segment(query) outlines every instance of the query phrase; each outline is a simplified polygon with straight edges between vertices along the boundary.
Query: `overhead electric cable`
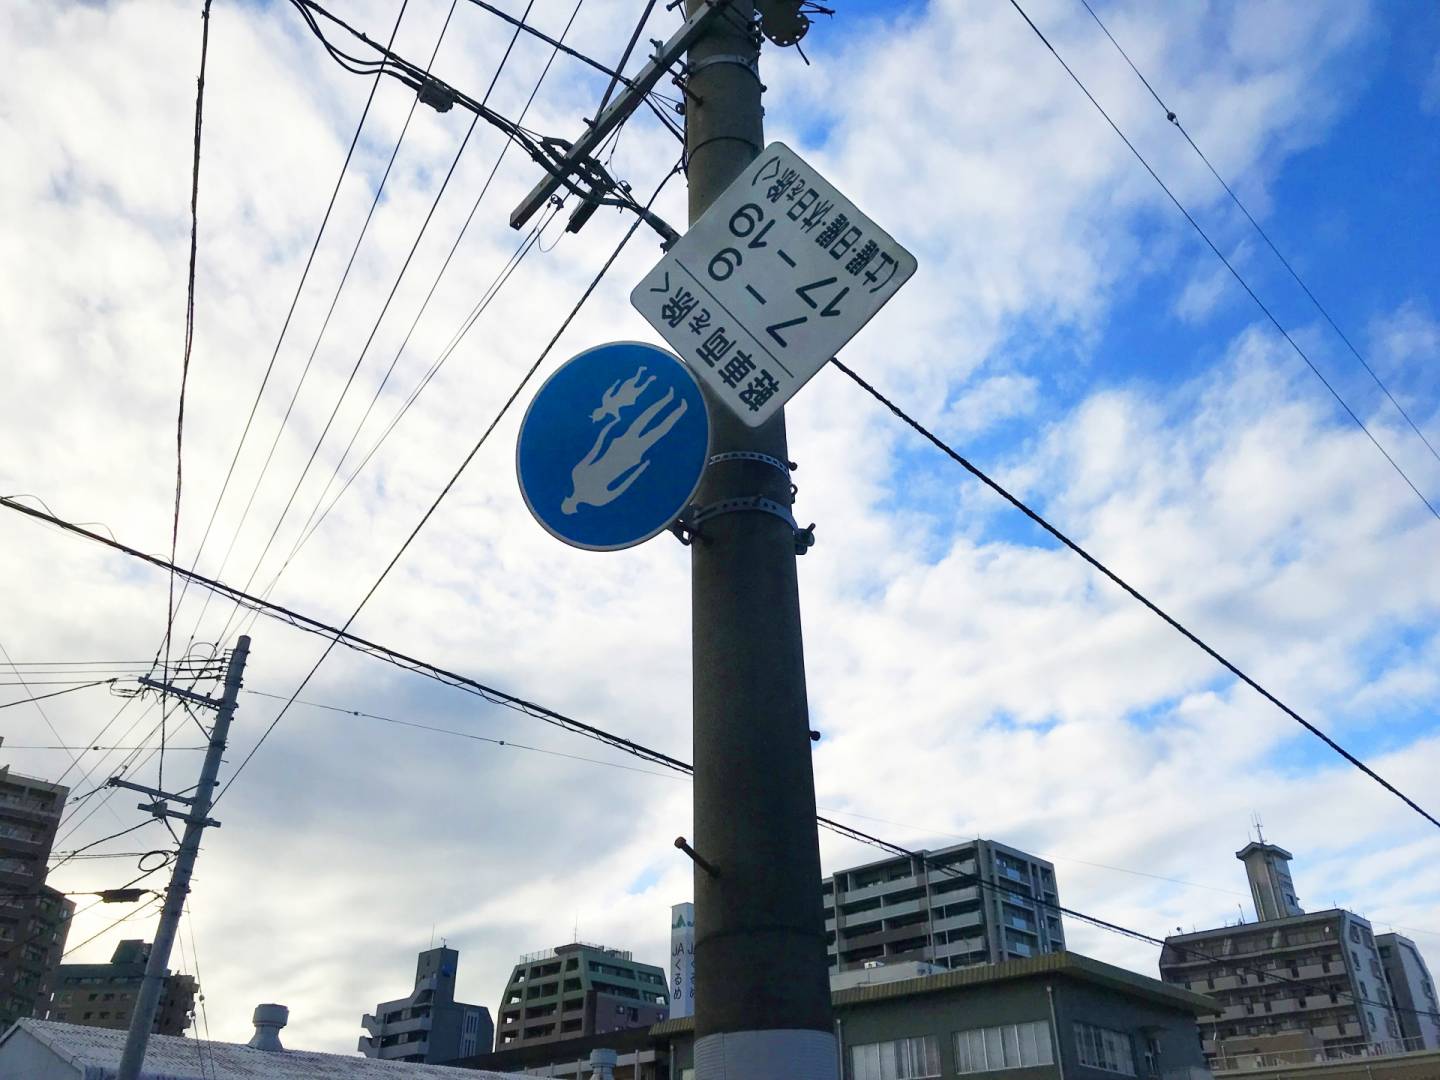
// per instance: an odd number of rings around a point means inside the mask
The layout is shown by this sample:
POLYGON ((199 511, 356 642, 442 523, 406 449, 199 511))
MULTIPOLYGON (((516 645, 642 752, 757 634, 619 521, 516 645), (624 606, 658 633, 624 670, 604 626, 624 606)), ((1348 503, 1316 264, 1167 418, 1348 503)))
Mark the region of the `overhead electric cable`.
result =
POLYGON ((1355 767, 1398 798, 1433 825, 1440 827, 1440 821, 1319 728, 1299 714, 1098 559, 917 421, 839 359, 832 357, 830 362, 893 414, 1071 551, 1154 614, 1233 675, 1355 767))
MULTIPOLYGON (((144 746, 112 746, 90 745, 81 746, 63 745, 18 745, 7 742, 0 746, 0 751, 23 750, 64 750, 97 751, 133 750, 148 749, 144 746)), ((207 746, 170 746, 168 750, 205 750, 207 746)))
POLYGON ((1194 217, 1135 146, 1016 0, 1008 0, 1013 7, 1134 156, 1151 176, 1207 246, 1290 346, 1406 484, 1436 519, 1440 521, 1440 511, 1420 490, 1316 365, 1194 217))
MULTIPOLYGON (((338 643, 459 480, 475 457, 539 368, 635 233, 644 217, 637 216, 623 235, 619 243, 562 321, 559 327, 434 500, 335 636, 330 639, 318 660, 298 685, 291 699, 279 712, 236 769, 212 803, 212 807, 222 799, 287 712, 291 704, 309 683, 334 647, 338 643)), ((661 180, 645 207, 647 211, 672 177, 680 170, 681 160, 661 180)))
MULTIPOLYGON (((1440 828, 1440 821, 1219 654, 989 476, 920 425, 835 358, 831 360, 886 407, 1061 542, 1285 713, 1428 821, 1440 828)), ((337 641, 405 668, 469 690, 487 699, 607 743, 610 734, 587 726, 544 707, 350 633, 346 627, 337 628, 271 602, 254 597, 221 582, 184 570, 203 586, 265 612, 296 627, 337 641)), ((37 509, 0 496, 0 506, 46 522, 164 569, 165 561, 37 509)), ((668 755, 655 755, 627 739, 609 744, 623 747, 668 767, 684 766, 668 755)), ((427 520, 439 501, 426 513, 427 520)))
MULTIPOLYGON (((304 266, 258 389, 253 400, 240 437, 191 564, 192 569, 197 569, 221 505, 232 478, 292 319, 355 151, 381 79, 377 73, 370 90, 304 266)), ((409 1, 402 1, 387 47, 392 45, 409 1)), ((176 606, 182 604, 190 581, 187 577, 176 606)))
MULTIPOLYGON (((175 562, 178 550, 178 533, 182 495, 183 469, 183 430, 187 382, 193 347, 195 319, 195 295, 198 240, 198 200, 203 122, 203 102, 210 22, 211 0, 204 0, 201 13, 202 36, 194 120, 191 198, 190 203, 191 223, 187 279, 184 339, 176 425, 176 475, 170 556, 171 562, 175 562)), ((166 628, 163 647, 167 680, 175 611, 175 576, 173 572, 169 576, 167 599, 166 628)), ((163 775, 163 746, 161 765, 163 775)))
POLYGON ((393 76, 416 91, 422 101, 443 112, 457 105, 478 115, 519 142, 526 152, 562 186, 594 205, 615 205, 641 213, 650 225, 669 239, 675 238, 660 221, 641 209, 631 196, 606 175, 598 162, 589 158, 583 178, 575 175, 574 163, 566 158, 570 143, 562 139, 546 138, 506 118, 455 87, 435 77, 387 48, 383 48, 312 0, 290 0, 326 49, 349 70, 367 74, 379 72, 393 76), (356 66, 354 58, 337 49, 325 36, 314 17, 317 13, 382 56, 380 61, 356 66))
MULTIPOLYGON (((657 772, 602 759, 570 754, 550 749, 443 727, 405 720, 365 711, 298 699, 293 704, 355 717, 378 720, 395 725, 485 743, 496 746, 527 751, 584 763, 665 778, 678 778, 685 775, 679 772, 657 772)), ((276 700, 287 701, 289 696, 247 689, 242 692, 276 700)))
POLYGON ((1195 141, 1176 114, 1160 96, 1148 78, 1142 73, 1087 0, 1080 0, 1083 6, 1165 114, 1167 121, 1175 127, 1313 305, 1435 458, 1440 462, 1440 454, 1346 334, 1239 197, 1229 182, 1224 179, 1195 141))
MULTIPOLYGON (((637 757, 691 775, 694 767, 683 761, 539 705, 487 687, 474 680, 361 639, 342 628, 325 627, 319 631, 333 640, 392 662, 490 700, 625 751, 637 757)), ((0 504, 46 521, 56 526, 114 548, 163 568, 164 561, 47 514, 2 498, 0 504)), ((1050 901, 1036 900, 1039 904, 1109 931, 1153 944, 1165 945, 1164 940, 1050 901)), ((889 852, 923 860, 925 856, 817 814, 817 824, 829 830, 889 852)), ((297 627, 313 629, 324 624, 254 597, 241 597, 297 627)), ((237 590, 194 574, 195 582, 233 597, 237 590)), ((1293 981, 1262 969, 1250 969, 1258 976, 1286 983, 1293 981)), ((298 691, 286 699, 286 709, 297 701, 298 691)), ((991 883, 981 883, 987 889, 1011 892, 991 883)), ((939 869, 959 876, 960 872, 937 864, 939 869)), ((1374 1004, 1363 998, 1353 998, 1363 1003, 1374 1004)), ((1185 946, 1170 945, 1185 952, 1185 946)), ((279 721, 278 715, 269 730, 279 721)))
MULTIPOLYGON (((273 459, 290 417, 295 407, 349 277, 413 118, 419 101, 418 97, 411 101, 406 117, 376 189, 326 313, 271 445, 234 531, 216 576, 223 574, 273 459)), ((264 550, 250 574, 245 587, 249 588, 285 516, 283 511, 264 550)), ((453 1, 431 56, 432 66, 448 27, 455 5, 453 1)), ((198 632, 212 594, 208 594, 190 636, 192 641, 198 632)))
POLYGON ((357 466, 350 473, 335 495, 301 535, 275 577, 261 595, 268 596, 278 581, 279 575, 316 532, 356 479, 364 470, 443 366, 463 338, 488 308, 523 260, 538 243, 539 237, 557 212, 552 206, 550 212, 539 219, 486 289, 449 343, 411 391, 357 466))
MULTIPOLYGON (((491 186, 508 151, 516 142, 507 136, 462 225, 400 345, 385 377, 381 382, 296 541, 277 574, 276 580, 348 489, 453 350, 454 345, 449 345, 411 393, 375 443, 345 481, 334 499, 316 516, 378 400, 388 378, 406 348, 491 186)), ((487 307, 534 245, 534 237, 544 230, 543 222, 527 235, 495 280, 485 291, 465 326, 466 331, 487 307)), ((522 123, 560 51, 555 48, 547 61, 517 118, 516 124, 522 123)), ((487 102, 518 34, 517 29, 482 102, 487 102)), ((561 35, 562 42, 568 34, 584 2, 578 0, 561 35)), ((273 581, 263 594, 268 596, 274 585, 273 581)))
MULTIPOLYGON (((7 702, 0 703, 0 709, 28 703, 33 703, 101 685, 112 684, 118 680, 112 679, 99 680, 71 686, 67 689, 54 691, 39 695, 30 695, 25 698, 7 702)), ((2 684, 5 685, 27 685, 22 682, 18 684, 2 684)))
MULTIPOLYGON (((92 745, 99 742, 139 696, 128 696, 120 707, 109 719, 92 740, 92 745)), ((102 751, 70 786, 72 790, 82 784, 105 762, 109 760, 114 751, 102 751)), ((124 745, 136 727, 157 707, 158 703, 152 700, 148 705, 115 740, 117 744, 124 745)), ((61 825, 93 792, 79 796, 73 796, 68 799, 62 812, 61 825)), ((55 782, 63 783, 71 768, 75 768, 86 755, 83 751, 55 782)))
POLYGON ((628 86, 633 86, 632 82, 619 71, 608 67, 595 59, 563 43, 563 39, 556 39, 531 26, 524 21, 525 14, 518 19, 483 0, 468 0, 473 4, 500 18, 516 28, 516 33, 523 31, 549 44, 557 50, 577 59, 598 71, 611 77, 612 80, 623 82, 628 86))
POLYGON ((53 865, 49 867, 48 873, 52 873, 81 853, 114 839, 119 838, 134 832, 141 828, 154 823, 155 818, 147 818, 139 823, 81 846, 69 852, 53 865))
MULTIPOLYGON (((309 459, 294 487, 285 508, 260 557, 261 563, 270 549, 289 510, 298 496, 302 485, 341 407, 370 347, 374 340, 409 267, 427 231, 454 174, 480 120, 478 113, 473 116, 469 126, 455 153, 448 170, 433 198, 432 203, 398 272, 390 290, 375 319, 371 329, 332 411, 313 448, 309 459)), ((381 379, 366 409, 338 460, 332 473, 309 515, 297 534, 294 545, 262 595, 269 595, 306 537, 306 530, 313 520, 331 485, 348 458, 358 436, 395 369, 404 350, 403 341, 381 379)), ((481 100, 482 108, 488 102, 511 55, 520 34, 515 30, 481 100)), ((227 637, 231 623, 240 610, 237 605, 234 609, 218 637, 223 640, 227 637)), ((534 0, 528 0, 526 15, 532 9, 534 0)), ((452 0, 451 11, 452 16, 457 0, 452 0)), ((411 327, 412 332, 419 318, 419 314, 411 327)), ((506 147, 514 140, 507 137, 506 147)), ((405 343, 410 339, 407 333, 405 343)))
POLYGON ((100 931, 81 942, 67 948, 62 955, 62 959, 103 936, 124 923, 142 914, 153 911, 156 906, 163 904, 163 896, 156 896, 151 902, 133 910, 110 924, 100 931))

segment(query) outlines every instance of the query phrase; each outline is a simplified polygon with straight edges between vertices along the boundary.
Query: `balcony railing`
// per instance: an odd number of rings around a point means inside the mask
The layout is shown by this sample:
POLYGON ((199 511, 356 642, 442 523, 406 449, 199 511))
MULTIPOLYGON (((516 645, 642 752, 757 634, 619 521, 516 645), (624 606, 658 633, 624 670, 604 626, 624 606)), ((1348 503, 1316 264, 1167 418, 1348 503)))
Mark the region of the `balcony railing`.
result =
POLYGON ((1413 1038, 1343 1044, 1325 1047, 1216 1056, 1212 1061, 1212 1070, 1217 1073, 1231 1072, 1318 1062, 1335 1061, 1408 1053, 1424 1049, 1423 1038, 1413 1038))

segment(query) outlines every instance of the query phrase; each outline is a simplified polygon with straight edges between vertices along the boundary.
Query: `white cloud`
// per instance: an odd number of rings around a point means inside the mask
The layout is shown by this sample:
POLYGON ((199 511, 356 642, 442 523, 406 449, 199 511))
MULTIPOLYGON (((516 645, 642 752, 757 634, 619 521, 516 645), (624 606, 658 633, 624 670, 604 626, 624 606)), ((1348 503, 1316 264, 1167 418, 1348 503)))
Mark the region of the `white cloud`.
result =
MULTIPOLYGON (((810 68, 767 54, 772 135, 790 140, 921 257, 922 271, 846 356, 950 437, 995 436, 999 419, 1045 418, 985 465, 1326 729, 1356 736, 1426 700, 1436 648, 1432 528, 1260 329, 1229 342, 1223 365, 1186 385, 1093 386, 1095 341, 1138 278, 1175 274, 1190 255, 1162 198, 1020 22, 1003 10, 936 3, 877 39, 818 26, 810 68), (1062 411, 1052 387, 1082 398, 1062 411)), ((819 545, 801 562, 821 804, 938 831, 875 830, 914 845, 982 832, 1060 857, 1065 902, 1150 930, 1226 917, 1234 897, 1104 871, 1101 862, 1232 888, 1241 880, 1231 858, 1252 808, 1299 854, 1302 887, 1422 928, 1437 895, 1434 845, 1397 803, 1310 750, 1294 726, 1065 552, 1054 549, 830 370, 790 410, 802 514, 819 519, 819 545), (1332 869, 1357 850, 1377 859, 1373 881, 1332 869)), ((255 1002, 286 1000, 295 1044, 350 1050, 362 1011, 402 990, 432 927, 462 949, 461 994, 492 1007, 514 955, 579 934, 662 956, 667 905, 689 895, 689 867, 668 844, 690 828, 688 784, 296 706, 218 808, 225 828, 208 835, 191 907, 213 1034, 244 1039, 255 1002)), ((0 14, 21 74, 0 91, 0 116, 18 166, 0 179, 0 269, 0 332, 12 361, 0 410, 0 491, 39 491, 62 516, 101 520, 146 551, 167 549, 187 225, 189 139, 198 27, 189 6, 127 3, 42 17, 21 6, 0 14)), ((509 416, 357 622, 357 631, 688 758, 687 553, 666 538, 604 557, 555 545, 527 516, 513 483, 509 416)), ((207 95, 197 343, 188 408, 182 552, 195 551, 369 85, 332 67, 285 10, 216 9, 207 95)), ((342 621, 410 530, 618 237, 625 220, 607 211, 548 254, 530 257, 278 585, 276 600, 342 621)), ((1168 71, 1177 108, 1224 169, 1265 189, 1292 150, 1318 138, 1343 96, 1326 73, 1368 31, 1363 7, 1295 3, 1233 12, 1128 6, 1113 24, 1147 69, 1168 71)), ((419 111, 225 578, 244 582, 304 465, 462 134, 465 117, 419 111)), ((0 593, 6 646, 16 657, 149 656, 161 635, 165 577, 9 515, 0 518, 0 593)), ((215 570, 310 351, 409 100, 387 82, 331 221, 201 569, 215 570)), ((503 140, 481 126, 407 278, 257 583, 270 580, 394 354, 503 140)), ((603 759, 615 754, 338 649, 303 698, 603 759)), ((513 151, 381 399, 362 448, 426 370, 518 240, 503 221, 537 173, 513 151)), ((1090 24, 1056 4, 1032 11, 1189 203, 1219 205, 1173 132, 1147 108, 1090 24)), ((599 339, 648 336, 625 296, 657 251, 642 233, 557 348, 551 363, 599 339)), ((323 649, 322 640, 259 621, 247 685, 288 694, 323 649)), ((482 89, 507 40, 481 12, 462 7, 436 65, 446 79, 482 89)), ((571 134, 602 83, 560 63, 527 123, 544 133, 571 134)), ((638 122, 619 143, 615 168, 642 188, 678 153, 669 135, 638 122)), ((1376 766, 1421 795, 1440 760, 1435 739, 1405 728, 1376 766)), ((51 719, 80 743, 98 730, 112 703, 89 692, 55 700, 51 719)), ((572 33, 601 55, 617 55, 627 29, 616 5, 592 5, 572 33)), ((549 50, 522 40, 493 102, 517 112, 549 50)), ((1072 926, 1076 947, 1150 971, 1154 952, 1072 926)), ((428 56, 444 5, 408 13, 396 49, 428 56)), ((233 769, 280 704, 248 695, 237 723, 233 769)), ((67 865, 62 882, 80 890, 124 880, 127 863, 67 865)), ((117 799, 70 840, 82 843, 135 818, 117 799)), ((392 6, 357 3, 342 14, 377 35, 391 26, 392 6)), ((39 715, 14 708, 6 736, 40 742, 39 715)), ((823 836, 827 866, 870 854, 823 836)), ((139 925, 118 929, 76 955, 93 960, 139 925)), ((557 33, 570 8, 536 5, 542 27, 557 33)), ((658 204, 672 222, 685 218, 679 183, 658 204)), ((187 638, 202 601, 192 590, 176 623, 187 638)), ((60 759, 38 755, 14 766, 58 774, 60 759)), ((215 603, 198 636, 217 635, 227 607, 215 603)), ((76 924, 76 940, 105 926, 98 911, 76 924)))

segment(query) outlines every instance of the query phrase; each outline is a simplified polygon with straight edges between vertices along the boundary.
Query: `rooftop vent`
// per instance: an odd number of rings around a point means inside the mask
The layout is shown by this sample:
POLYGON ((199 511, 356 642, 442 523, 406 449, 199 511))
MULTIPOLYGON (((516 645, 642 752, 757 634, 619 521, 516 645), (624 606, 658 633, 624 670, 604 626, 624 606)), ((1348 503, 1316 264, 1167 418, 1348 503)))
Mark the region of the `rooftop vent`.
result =
POLYGON ((288 1023, 288 1007, 277 1004, 261 1004, 256 1007, 253 1016, 255 1033, 247 1045, 252 1048, 265 1051, 280 1052, 284 1049, 279 1038, 279 1030, 288 1023))

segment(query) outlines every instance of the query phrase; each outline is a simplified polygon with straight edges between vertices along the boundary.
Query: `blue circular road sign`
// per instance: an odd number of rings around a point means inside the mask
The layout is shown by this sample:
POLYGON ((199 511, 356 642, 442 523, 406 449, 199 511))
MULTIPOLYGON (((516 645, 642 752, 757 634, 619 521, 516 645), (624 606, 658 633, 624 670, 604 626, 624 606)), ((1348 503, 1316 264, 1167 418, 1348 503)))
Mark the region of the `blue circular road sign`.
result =
POLYGON ((521 492, 532 514, 547 531, 569 545, 592 550, 616 550, 636 545, 664 531, 685 509, 696 491, 707 460, 711 427, 703 394, 692 372, 673 354, 643 342, 616 342, 589 349, 566 362, 537 392, 522 421, 517 446, 517 471, 521 492))

